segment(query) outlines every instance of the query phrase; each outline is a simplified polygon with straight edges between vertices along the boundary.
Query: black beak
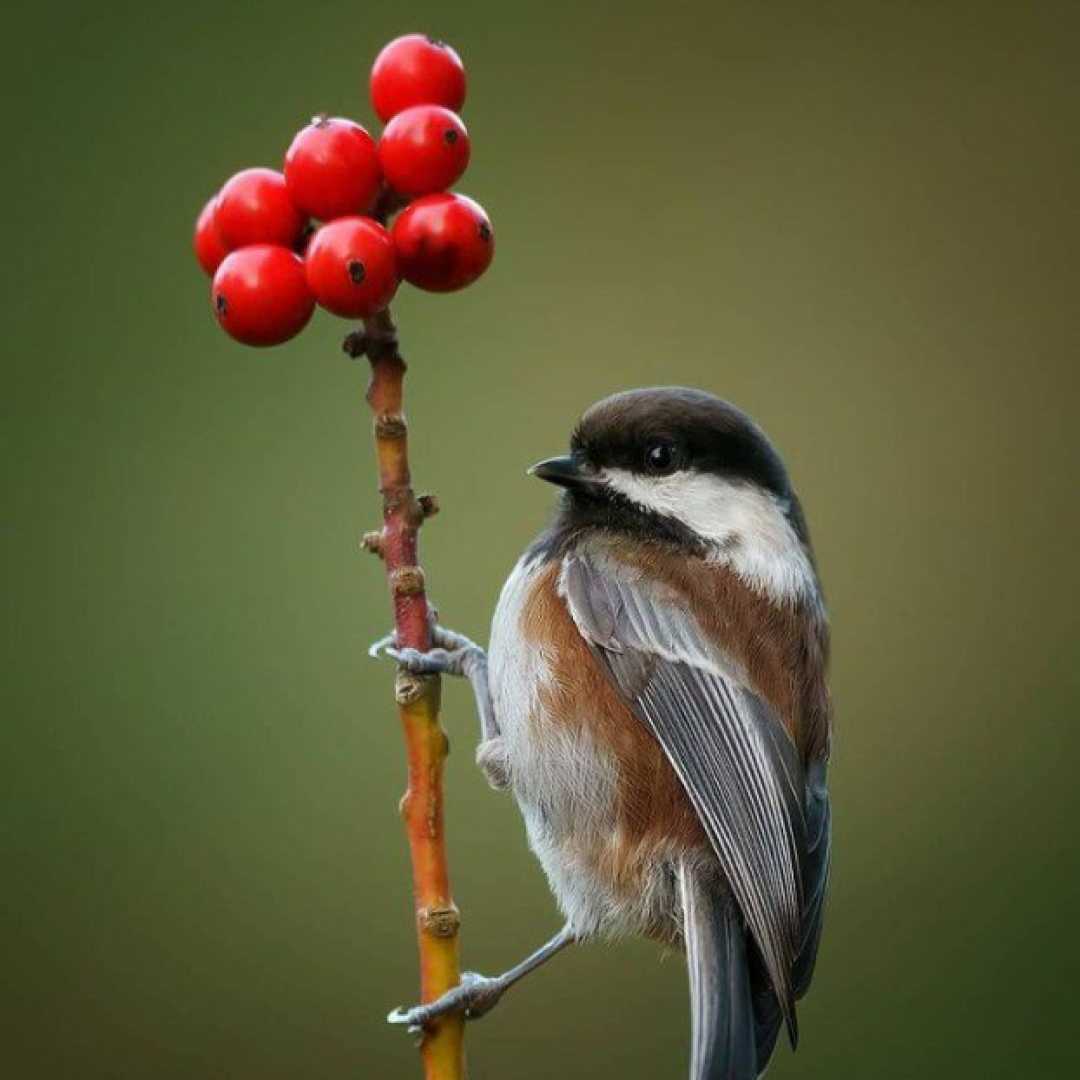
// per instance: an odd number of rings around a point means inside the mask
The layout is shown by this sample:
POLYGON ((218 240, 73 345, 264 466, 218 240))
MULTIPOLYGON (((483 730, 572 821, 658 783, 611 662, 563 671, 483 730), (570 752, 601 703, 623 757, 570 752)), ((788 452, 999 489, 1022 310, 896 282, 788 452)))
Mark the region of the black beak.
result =
POLYGON ((591 478, 583 474, 573 457, 566 455, 548 459, 540 462, 530 468, 528 473, 548 482, 562 487, 572 489, 579 488, 592 484, 591 478))

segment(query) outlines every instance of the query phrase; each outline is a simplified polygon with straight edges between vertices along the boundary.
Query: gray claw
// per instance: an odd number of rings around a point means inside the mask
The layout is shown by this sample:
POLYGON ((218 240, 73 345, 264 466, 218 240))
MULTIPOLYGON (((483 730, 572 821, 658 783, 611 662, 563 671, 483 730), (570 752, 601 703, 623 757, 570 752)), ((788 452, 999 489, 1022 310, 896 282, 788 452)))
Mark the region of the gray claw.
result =
POLYGON ((387 650, 395 644, 396 640, 396 634, 392 632, 370 644, 368 651, 368 655, 373 659, 379 659, 382 651, 387 650))
POLYGON ((466 636, 434 624, 432 628, 433 648, 426 652, 411 648, 397 648, 396 635, 391 633, 373 643, 368 650, 369 656, 376 660, 383 655, 391 657, 403 668, 413 674, 469 675, 473 665, 484 660, 483 649, 466 636))
POLYGON ((438 648, 425 652, 412 648, 399 649, 387 646, 385 653, 397 661, 399 665, 413 674, 442 674, 453 673, 453 660, 450 654, 444 649, 438 648))
POLYGON ((387 1022, 394 1025, 405 1026, 410 1033, 419 1033, 432 1021, 450 1012, 462 1011, 467 1019, 476 1019, 484 1015, 497 1003, 505 989, 502 979, 488 977, 472 972, 462 972, 460 984, 448 991, 435 1001, 427 1004, 415 1006, 409 1009, 396 1008, 387 1015, 387 1022))
POLYGON ((416 1010, 407 1010, 397 1007, 390 1012, 387 1016, 387 1022, 392 1025, 402 1026, 406 1026, 407 1033, 414 1036, 422 1035, 423 1031, 422 1024, 411 1022, 410 1017, 416 1010))

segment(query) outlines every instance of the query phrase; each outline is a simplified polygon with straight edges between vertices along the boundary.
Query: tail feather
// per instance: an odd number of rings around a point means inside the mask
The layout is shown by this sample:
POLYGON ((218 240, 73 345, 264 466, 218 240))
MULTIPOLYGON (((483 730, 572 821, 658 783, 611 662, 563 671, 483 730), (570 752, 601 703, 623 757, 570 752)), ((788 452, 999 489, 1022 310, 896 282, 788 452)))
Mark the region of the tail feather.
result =
POLYGON ((679 868, 690 985, 692 1025, 691 1080, 755 1080, 767 1065, 786 1021, 793 1048, 797 1041, 794 1000, 805 995, 812 977, 821 934, 824 900, 828 885, 831 839, 831 817, 824 762, 814 762, 808 767, 806 781, 807 844, 802 866, 803 890, 802 936, 792 969, 792 999, 787 1009, 782 1006, 759 952, 748 939, 748 932, 731 894, 702 871, 686 863, 679 868))
POLYGON ((733 900, 701 877, 684 864, 679 871, 684 917, 684 929, 690 980, 692 1033, 691 1050, 691 1080, 755 1080, 758 1074, 754 1006, 747 953, 746 931, 733 900))

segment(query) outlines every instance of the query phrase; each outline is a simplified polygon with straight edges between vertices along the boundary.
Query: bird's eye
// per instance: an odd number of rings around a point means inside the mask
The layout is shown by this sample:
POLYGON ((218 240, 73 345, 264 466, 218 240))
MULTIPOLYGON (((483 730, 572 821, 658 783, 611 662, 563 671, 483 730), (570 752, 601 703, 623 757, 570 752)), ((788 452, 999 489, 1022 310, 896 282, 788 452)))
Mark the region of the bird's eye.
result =
POLYGON ((677 450, 671 442, 659 441, 648 445, 645 451, 644 462, 646 471, 653 475, 668 475, 676 469, 678 462, 677 450))

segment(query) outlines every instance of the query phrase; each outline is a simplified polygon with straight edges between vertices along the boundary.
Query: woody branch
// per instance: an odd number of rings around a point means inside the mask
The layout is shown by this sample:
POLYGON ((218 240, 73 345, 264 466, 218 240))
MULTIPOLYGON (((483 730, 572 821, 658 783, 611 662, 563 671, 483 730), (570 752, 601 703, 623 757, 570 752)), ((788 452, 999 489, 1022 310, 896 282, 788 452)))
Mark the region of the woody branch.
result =
MULTIPOLYGON (((406 745, 408 784, 401 806, 411 857, 419 959, 421 1002, 432 1001, 459 983, 459 913, 451 895, 445 845, 443 806, 443 769, 449 743, 439 721, 440 681, 438 675, 416 675, 399 669, 394 692, 406 745)), ((406 367, 389 310, 365 320, 364 329, 347 336, 344 348, 351 357, 367 355, 372 369, 366 397, 372 412, 379 487, 383 502, 383 528, 364 537, 364 547, 382 557, 392 600, 397 647, 429 650, 431 630, 424 576, 418 560, 418 532, 423 521, 438 510, 433 496, 416 496, 411 485, 407 446, 407 427, 403 411, 403 383, 406 367)), ((460 1080, 464 1075, 464 1018, 459 1012, 441 1016, 422 1034, 420 1046, 425 1080, 460 1080)))

